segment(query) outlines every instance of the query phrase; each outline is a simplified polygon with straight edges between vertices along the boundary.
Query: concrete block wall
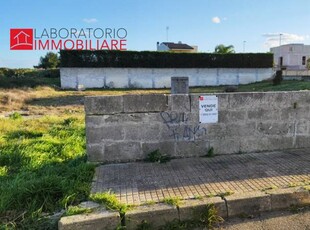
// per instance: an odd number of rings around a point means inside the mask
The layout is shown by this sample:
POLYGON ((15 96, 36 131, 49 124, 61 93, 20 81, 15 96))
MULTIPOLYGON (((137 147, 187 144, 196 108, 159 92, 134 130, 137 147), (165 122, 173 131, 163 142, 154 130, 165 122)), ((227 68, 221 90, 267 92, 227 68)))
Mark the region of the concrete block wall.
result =
POLYGON ((310 147, 310 91, 301 91, 299 92, 236 93, 217 93, 219 109, 219 122, 214 124, 203 124, 199 123, 198 94, 184 95, 134 95, 86 97, 85 101, 86 121, 87 152, 89 161, 96 162, 127 162, 145 159, 147 154, 157 149, 162 153, 175 157, 188 157, 205 155, 210 147, 214 148, 216 154, 225 154, 266 151, 279 150, 310 147))
POLYGON ((243 69, 233 68, 154 68, 60 68, 61 84, 61 88, 76 89, 78 85, 82 85, 86 88, 171 88, 171 77, 176 76, 189 76, 189 86, 201 86, 234 85, 245 84, 270 79, 273 74, 272 68, 243 69))

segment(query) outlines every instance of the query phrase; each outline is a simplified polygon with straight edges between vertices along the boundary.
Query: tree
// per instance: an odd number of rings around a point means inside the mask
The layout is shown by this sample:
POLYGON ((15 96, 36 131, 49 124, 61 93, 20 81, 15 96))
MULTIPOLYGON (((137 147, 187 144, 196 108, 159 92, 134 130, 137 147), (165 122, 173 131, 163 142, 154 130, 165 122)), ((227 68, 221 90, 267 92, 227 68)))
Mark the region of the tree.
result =
POLYGON ((34 66, 34 68, 42 68, 46 69, 55 68, 59 67, 60 62, 59 57, 57 53, 49 52, 44 56, 40 57, 40 60, 38 66, 34 66))
POLYGON ((214 53, 219 54, 224 54, 235 53, 234 46, 232 45, 226 46, 222 44, 220 44, 216 46, 215 49, 214 53))
POLYGON ((310 57, 307 61, 307 69, 310 70, 310 57))

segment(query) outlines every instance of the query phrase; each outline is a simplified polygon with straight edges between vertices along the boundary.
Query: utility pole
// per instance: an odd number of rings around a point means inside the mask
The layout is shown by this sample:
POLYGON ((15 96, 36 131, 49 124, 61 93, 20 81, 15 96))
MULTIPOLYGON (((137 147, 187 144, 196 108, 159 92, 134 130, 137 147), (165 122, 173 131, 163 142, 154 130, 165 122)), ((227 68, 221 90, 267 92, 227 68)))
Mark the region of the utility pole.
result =
POLYGON ((279 46, 281 46, 281 38, 283 34, 281 32, 279 35, 279 46))

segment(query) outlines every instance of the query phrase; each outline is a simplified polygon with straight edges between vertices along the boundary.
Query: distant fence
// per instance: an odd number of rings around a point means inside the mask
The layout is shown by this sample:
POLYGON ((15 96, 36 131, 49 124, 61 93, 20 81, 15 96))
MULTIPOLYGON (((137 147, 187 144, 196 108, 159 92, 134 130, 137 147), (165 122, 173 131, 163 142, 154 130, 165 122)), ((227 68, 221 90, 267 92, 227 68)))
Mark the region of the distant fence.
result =
POLYGON ((271 78, 273 74, 272 66, 273 54, 226 54, 228 55, 216 54, 198 53, 194 54, 182 53, 154 52, 118 51, 74 51, 61 50, 61 88, 75 88, 81 86, 87 88, 170 88, 171 77, 176 76, 185 76, 189 77, 189 86, 202 86, 233 85, 245 84, 265 80, 271 78))
POLYGON ((310 81, 310 70, 283 70, 283 78, 286 80, 303 80, 310 81))

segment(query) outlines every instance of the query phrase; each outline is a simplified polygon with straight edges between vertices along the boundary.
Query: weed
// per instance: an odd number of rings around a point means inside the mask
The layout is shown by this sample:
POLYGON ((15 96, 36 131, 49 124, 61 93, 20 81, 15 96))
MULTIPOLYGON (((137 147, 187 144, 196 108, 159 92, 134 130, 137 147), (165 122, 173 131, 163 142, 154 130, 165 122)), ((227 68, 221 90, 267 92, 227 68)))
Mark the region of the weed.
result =
POLYGON ((9 115, 9 117, 10 119, 15 120, 23 118, 22 117, 22 115, 20 114, 21 113, 15 112, 9 115))
POLYGON ((304 183, 302 182, 292 182, 288 184, 288 187, 293 188, 291 187, 296 187, 304 185, 304 183))
POLYGON ((200 195, 194 195, 194 199, 199 200, 203 200, 203 197, 200 195))
POLYGON ((92 211, 92 210, 88 208, 82 208, 78 206, 69 206, 64 215, 67 216, 78 215, 76 214, 91 213, 92 211))
MULTIPOLYGON (((177 229, 184 230, 199 229, 203 227, 207 227, 208 229, 212 229, 214 225, 223 222, 223 218, 219 216, 215 207, 213 204, 208 204, 210 205, 206 205, 202 211, 199 211, 195 212, 195 218, 187 220, 179 221, 181 220, 175 219, 167 223, 158 229, 165 230, 173 230, 177 229)), ((147 229, 149 228, 144 228, 147 229)))
POLYGON ((126 230, 127 229, 126 226, 122 226, 120 223, 115 229, 116 230, 126 230))
POLYGON ((152 206, 150 205, 154 205, 157 203, 155 201, 151 200, 152 201, 148 201, 144 203, 143 204, 143 205, 147 205, 152 206))
POLYGON ((68 118, 63 121, 63 125, 66 126, 72 126, 70 125, 74 124, 74 122, 77 122, 77 118, 71 117, 68 118))
POLYGON ((169 156, 165 155, 163 155, 158 149, 152 152, 147 155, 146 161, 151 162, 165 163, 171 160, 169 156))
POLYGON ((219 193, 215 196, 224 197, 231 195, 235 194, 234 193, 234 191, 224 191, 226 192, 219 193))
POLYGON ((224 221, 222 217, 219 216, 217 210, 214 205, 215 204, 209 204, 207 205, 206 205, 202 212, 199 214, 198 215, 199 220, 203 225, 209 229, 210 229, 216 224, 220 223, 224 221))
POLYGON ((108 209, 118 211, 121 213, 119 214, 125 214, 126 212, 130 207, 128 205, 120 203, 114 194, 110 192, 105 192, 103 193, 99 193, 91 194, 90 196, 90 200, 91 200, 98 203, 103 205, 108 209))
POLYGON ((274 190, 278 188, 277 186, 273 185, 270 186, 265 188, 264 187, 261 191, 265 192, 264 191, 274 190))
POLYGON ((3 176, 1 177, 7 176, 8 170, 6 166, 0 166, 0 177, 3 176))
POLYGON ((172 197, 174 198, 165 198, 161 201, 164 203, 172 206, 179 207, 181 204, 182 203, 180 198, 176 197, 172 197))
POLYGON ((6 136, 4 137, 7 139, 12 139, 29 138, 27 139, 42 137, 43 135, 43 133, 39 131, 33 130, 18 130, 16 131, 8 132, 6 136))
POLYGON ((303 186, 304 189, 310 191, 310 185, 305 185, 307 186, 303 186))
POLYGON ((136 230, 150 230, 154 229, 151 223, 149 223, 145 220, 144 220, 139 224, 137 225, 136 230))
POLYGON ((297 205, 290 205, 289 211, 293 213, 298 213, 303 211, 304 209, 305 208, 297 205))
POLYGON ((211 157, 209 158, 214 157, 215 154, 214 149, 213 147, 210 147, 207 152, 206 157, 211 157))
POLYGON ((241 154, 239 155, 244 154, 244 152, 240 150, 236 153, 239 154, 241 154))

